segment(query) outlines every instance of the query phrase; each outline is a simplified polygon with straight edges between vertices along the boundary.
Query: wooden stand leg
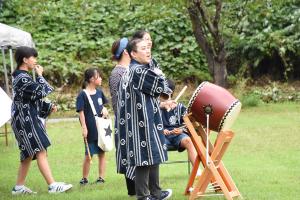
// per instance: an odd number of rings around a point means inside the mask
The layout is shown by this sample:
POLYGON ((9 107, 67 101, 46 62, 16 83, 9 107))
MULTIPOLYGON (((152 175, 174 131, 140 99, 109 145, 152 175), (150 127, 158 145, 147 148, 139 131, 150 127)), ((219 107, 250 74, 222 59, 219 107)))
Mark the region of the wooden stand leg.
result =
POLYGON ((195 168, 193 170, 188 182, 185 192, 186 195, 190 195, 189 198, 191 200, 204 196, 205 196, 205 192, 208 186, 209 182, 216 182, 220 188, 227 200, 231 200, 237 196, 241 196, 238 190, 229 174, 224 165, 221 159, 224 155, 231 141, 234 136, 233 132, 229 131, 221 132, 219 133, 214 146, 209 142, 209 144, 205 142, 207 136, 201 126, 195 127, 195 123, 192 123, 189 117, 191 117, 190 113, 183 118, 190 133, 192 141, 198 154, 195 165, 199 166, 201 160, 204 166, 204 170, 199 178, 198 182, 196 183, 194 189, 193 184, 195 180, 196 174, 195 168), (206 157, 206 146, 210 147, 209 155, 207 159, 206 157), (197 134, 195 128, 199 129, 197 134), (202 141, 198 138, 201 137, 202 141), (206 162, 206 158, 208 161, 208 163, 206 162))

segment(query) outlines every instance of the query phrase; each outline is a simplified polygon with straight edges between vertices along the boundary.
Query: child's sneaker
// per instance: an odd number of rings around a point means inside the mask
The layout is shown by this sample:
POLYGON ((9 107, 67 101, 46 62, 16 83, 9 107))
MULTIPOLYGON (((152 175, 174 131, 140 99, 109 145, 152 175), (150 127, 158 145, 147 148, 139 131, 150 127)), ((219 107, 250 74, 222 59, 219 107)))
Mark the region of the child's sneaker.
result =
POLYGON ((28 194, 37 194, 37 192, 34 192, 25 186, 15 186, 12 190, 12 195, 21 195, 25 194, 23 195, 28 194))
POLYGON ((95 182, 95 184, 102 184, 106 181, 101 177, 99 177, 95 182))
POLYGON ((87 184, 88 184, 88 179, 86 178, 82 178, 79 183, 80 183, 81 186, 83 186, 87 184))
POLYGON ((67 191, 72 188, 72 184, 68 184, 63 182, 54 182, 56 183, 51 183, 53 184, 49 185, 48 190, 49 193, 62 193, 66 191, 67 191))

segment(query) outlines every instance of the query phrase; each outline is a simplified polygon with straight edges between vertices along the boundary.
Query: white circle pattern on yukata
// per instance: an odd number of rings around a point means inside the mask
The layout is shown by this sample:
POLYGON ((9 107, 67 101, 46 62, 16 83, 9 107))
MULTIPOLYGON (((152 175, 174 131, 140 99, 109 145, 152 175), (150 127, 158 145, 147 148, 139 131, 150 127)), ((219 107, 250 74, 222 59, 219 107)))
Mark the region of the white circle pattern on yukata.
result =
POLYGON ((122 165, 127 165, 127 160, 126 159, 122 159, 122 165))
POLYGON ((22 129, 21 131, 20 129, 19 134, 23 136, 24 135, 24 131, 22 129))
POLYGON ((127 86, 127 83, 125 81, 122 85, 122 87, 124 90, 127 86))
POLYGON ((125 139, 121 139, 120 142, 121 145, 125 145, 126 142, 125 139))
POLYGON ((157 127, 158 130, 162 130, 163 128, 163 124, 158 124, 157 127))
POLYGON ((136 67, 136 71, 138 74, 142 73, 142 69, 138 67, 137 69, 136 67))
POLYGON ((157 93, 161 93, 163 91, 162 87, 158 87, 156 90, 157 93))
POLYGON ((127 113, 127 119, 130 119, 131 118, 131 114, 129 113, 127 113))
POLYGON ((125 121, 122 117, 120 120, 120 124, 123 125, 125 124, 125 121))
POLYGON ((143 161, 142 164, 142 166, 148 165, 148 161, 143 161))
POLYGON ((142 121, 140 121, 139 124, 140 127, 144 127, 144 122, 142 121))
POLYGON ((133 135, 131 131, 128 131, 128 136, 131 137, 133 136, 131 135, 133 135))
POLYGON ((137 103, 137 108, 139 109, 143 108, 142 107, 141 103, 137 103))
POLYGON ((130 157, 133 157, 133 151, 130 151, 129 153, 130 157))
POLYGON ((22 78, 22 83, 27 83, 29 81, 28 78, 22 78))
POLYGON ((146 147, 146 141, 142 141, 141 144, 142 147, 146 147))

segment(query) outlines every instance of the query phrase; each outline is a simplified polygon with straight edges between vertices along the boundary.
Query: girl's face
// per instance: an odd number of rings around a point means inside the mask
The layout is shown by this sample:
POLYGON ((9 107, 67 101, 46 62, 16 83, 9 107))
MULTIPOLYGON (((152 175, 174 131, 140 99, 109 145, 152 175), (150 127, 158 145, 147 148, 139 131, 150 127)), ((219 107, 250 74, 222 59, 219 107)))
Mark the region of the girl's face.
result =
POLYGON ((142 39, 146 41, 147 42, 147 46, 150 48, 152 48, 152 41, 151 37, 149 33, 145 33, 142 39))
POLYGON ((30 70, 34 69, 37 64, 37 58, 33 56, 32 56, 28 58, 23 58, 23 63, 25 63, 25 64, 28 68, 30 70))
POLYGON ((91 80, 91 84, 92 83, 96 86, 101 86, 102 83, 102 79, 100 75, 98 74, 100 73, 95 73, 97 74, 90 79, 91 80))

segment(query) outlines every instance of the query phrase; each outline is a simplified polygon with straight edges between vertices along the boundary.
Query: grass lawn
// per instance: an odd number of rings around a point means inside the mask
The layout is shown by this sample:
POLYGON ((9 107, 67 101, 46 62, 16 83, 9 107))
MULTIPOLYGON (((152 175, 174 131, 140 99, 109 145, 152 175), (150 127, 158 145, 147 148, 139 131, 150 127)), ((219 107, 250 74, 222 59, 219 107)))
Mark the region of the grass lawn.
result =
MULTIPOLYGON (((243 109, 233 128, 236 134, 223 159, 224 164, 235 182, 244 199, 253 200, 293 200, 300 199, 300 144, 300 104, 270 104, 252 108, 243 109)), ((27 186, 39 193, 34 196, 11 197, 11 190, 15 183, 16 175, 19 162, 19 152, 12 136, 9 136, 9 147, 5 146, 4 138, 0 138, 0 199, 62 199, 84 199, 88 200, 97 199, 109 199, 122 200, 131 199, 127 195, 123 176, 116 174, 115 159, 114 152, 107 153, 107 160, 106 183, 100 186, 96 185, 89 185, 81 188, 78 183, 81 178, 81 169, 84 147, 78 122, 48 123, 47 129, 53 144, 48 151, 49 161, 56 181, 63 181, 74 184, 74 188, 66 194, 52 195, 47 194, 47 186, 39 171, 35 162, 33 162, 27 179, 27 186)), ((172 199, 177 200, 187 199, 183 194, 188 179, 187 164, 160 165, 160 179, 162 188, 172 188, 174 194, 172 199)), ((97 177, 97 161, 94 157, 89 178, 93 182, 97 177)), ((185 159, 187 153, 180 153, 173 152, 169 155, 170 160, 185 159)), ((222 197, 210 197, 205 199, 225 199, 222 197)))

